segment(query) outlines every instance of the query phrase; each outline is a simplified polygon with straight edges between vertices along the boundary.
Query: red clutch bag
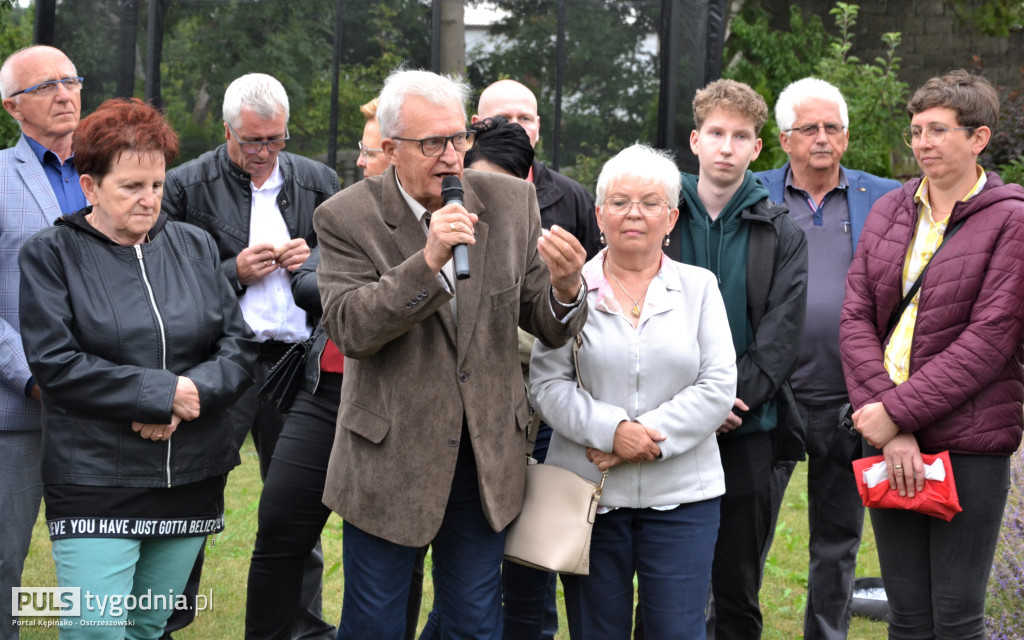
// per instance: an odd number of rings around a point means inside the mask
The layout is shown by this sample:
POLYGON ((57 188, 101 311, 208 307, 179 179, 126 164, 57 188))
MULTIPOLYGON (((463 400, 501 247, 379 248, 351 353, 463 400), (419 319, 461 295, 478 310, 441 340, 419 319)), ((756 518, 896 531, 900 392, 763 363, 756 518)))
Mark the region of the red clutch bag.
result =
POLYGON ((867 507, 911 510, 950 521, 956 513, 962 511, 958 498, 948 452, 948 450, 935 455, 921 454, 925 467, 925 485, 923 490, 915 493, 914 497, 900 496, 897 490, 890 489, 885 459, 882 455, 854 460, 852 464, 857 483, 857 488, 863 503, 867 507))

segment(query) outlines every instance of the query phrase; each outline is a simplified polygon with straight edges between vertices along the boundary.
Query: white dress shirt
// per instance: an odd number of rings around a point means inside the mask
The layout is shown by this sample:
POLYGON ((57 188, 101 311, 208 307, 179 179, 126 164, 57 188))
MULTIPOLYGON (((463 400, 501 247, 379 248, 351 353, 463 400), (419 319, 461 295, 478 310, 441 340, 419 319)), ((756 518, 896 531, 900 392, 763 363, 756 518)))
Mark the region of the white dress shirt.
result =
MULTIPOLYGON (((310 337, 311 331, 307 323, 307 314, 296 305, 291 291, 290 274, 285 268, 279 268, 249 285, 239 301, 244 318, 255 334, 258 341, 276 340, 288 343, 300 342, 310 337)), ((252 194, 249 235, 249 247, 266 242, 278 247, 289 241, 291 237, 276 201, 283 184, 279 164, 276 162, 272 173, 262 187, 251 186, 252 194)))

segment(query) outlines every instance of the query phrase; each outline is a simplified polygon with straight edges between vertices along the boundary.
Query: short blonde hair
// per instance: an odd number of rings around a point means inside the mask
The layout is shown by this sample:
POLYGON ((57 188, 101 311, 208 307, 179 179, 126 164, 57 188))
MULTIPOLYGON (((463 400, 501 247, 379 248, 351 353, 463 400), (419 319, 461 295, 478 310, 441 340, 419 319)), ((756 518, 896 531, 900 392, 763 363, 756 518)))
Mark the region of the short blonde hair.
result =
POLYGON ((757 93, 747 84, 727 79, 720 79, 709 84, 702 89, 697 90, 692 106, 696 129, 700 130, 708 116, 716 109, 721 109, 738 115, 754 124, 755 135, 759 135, 768 117, 768 108, 764 98, 757 93))
POLYGON ((376 97, 359 107, 360 112, 364 115, 366 121, 371 121, 375 119, 379 100, 380 99, 376 97))

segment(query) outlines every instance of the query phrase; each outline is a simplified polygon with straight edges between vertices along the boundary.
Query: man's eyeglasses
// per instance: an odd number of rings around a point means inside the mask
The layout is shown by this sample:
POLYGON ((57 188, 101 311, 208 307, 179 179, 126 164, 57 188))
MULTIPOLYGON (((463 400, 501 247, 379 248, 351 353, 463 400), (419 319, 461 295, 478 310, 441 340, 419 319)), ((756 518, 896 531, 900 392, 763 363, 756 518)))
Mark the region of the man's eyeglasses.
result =
POLYGON ((934 145, 940 145, 945 141, 946 135, 949 131, 954 131, 965 130, 972 131, 976 127, 958 127, 950 128, 937 124, 930 124, 924 129, 917 126, 909 126, 904 129, 902 133, 903 140, 908 147, 912 147, 916 144, 919 144, 922 138, 922 133, 927 138, 928 142, 934 145))
POLYGON ((632 209, 636 204, 639 211, 644 217, 657 217, 664 211, 668 203, 662 200, 651 199, 647 199, 639 201, 632 201, 622 197, 612 197, 604 201, 603 210, 612 215, 619 216, 623 216, 629 213, 632 209))
POLYGON ((826 123, 822 124, 809 124, 798 127, 794 127, 784 130, 785 133, 797 132, 804 137, 813 137, 818 135, 819 130, 823 128, 827 136, 831 137, 839 135, 844 131, 843 125, 836 123, 826 123))
POLYGON ((361 156, 365 158, 373 157, 374 154, 378 153, 383 152, 383 148, 375 148, 369 147, 363 144, 361 140, 357 144, 361 156))
POLYGON ((464 152, 472 148, 475 138, 475 132, 470 130, 457 133, 450 136, 435 136, 419 139, 403 138, 394 136, 390 139, 403 141, 418 142, 425 157, 435 157, 443 155, 449 140, 456 152, 464 152))
POLYGON ((272 152, 277 152, 283 149, 290 138, 287 129, 283 137, 270 140, 258 141, 243 141, 230 124, 225 123, 232 135, 238 143, 240 148, 243 153, 255 155, 261 152, 265 146, 272 152))
POLYGON ((14 97, 23 94, 33 93, 38 96, 45 96, 54 95, 57 91, 57 87, 62 84, 67 91, 71 93, 75 93, 80 92, 85 77, 68 77, 66 78, 46 81, 29 87, 11 94, 9 97, 14 97))

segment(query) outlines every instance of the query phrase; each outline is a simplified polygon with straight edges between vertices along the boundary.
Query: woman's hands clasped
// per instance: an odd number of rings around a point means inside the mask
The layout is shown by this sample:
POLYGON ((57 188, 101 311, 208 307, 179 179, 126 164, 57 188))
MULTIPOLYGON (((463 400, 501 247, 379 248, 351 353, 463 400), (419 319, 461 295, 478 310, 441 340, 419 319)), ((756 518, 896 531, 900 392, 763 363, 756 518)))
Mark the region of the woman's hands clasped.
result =
POLYGON ((874 402, 865 405, 852 414, 852 418, 856 429, 872 447, 882 450, 888 469, 890 489, 897 490, 899 495, 912 497, 924 488, 924 465, 916 439, 913 434, 901 432, 889 416, 882 403, 874 402))
POLYGON ((198 418, 200 414, 200 402, 198 390, 194 382, 186 377, 179 375, 172 404, 172 416, 170 424, 148 424, 137 422, 132 422, 132 429, 140 435, 143 439, 157 441, 168 440, 182 420, 189 421, 198 418))
POLYGON ((588 460, 595 464, 602 472, 624 462, 635 463, 652 462, 661 457, 661 449, 657 443, 665 440, 666 436, 654 429, 649 428, 637 422, 623 421, 618 424, 615 433, 612 452, 605 452, 595 448, 587 448, 586 453, 588 460))

